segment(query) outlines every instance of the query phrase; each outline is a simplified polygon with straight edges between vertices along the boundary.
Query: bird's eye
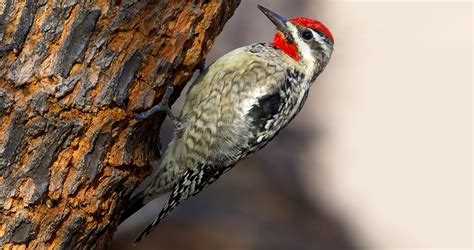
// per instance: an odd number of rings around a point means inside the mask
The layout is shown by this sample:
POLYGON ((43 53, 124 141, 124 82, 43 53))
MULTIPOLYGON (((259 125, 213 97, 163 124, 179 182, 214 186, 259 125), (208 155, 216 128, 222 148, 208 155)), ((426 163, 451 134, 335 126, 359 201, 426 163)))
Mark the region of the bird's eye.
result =
POLYGON ((309 30, 305 30, 302 34, 303 39, 308 40, 309 40, 313 38, 313 35, 311 31, 309 30))

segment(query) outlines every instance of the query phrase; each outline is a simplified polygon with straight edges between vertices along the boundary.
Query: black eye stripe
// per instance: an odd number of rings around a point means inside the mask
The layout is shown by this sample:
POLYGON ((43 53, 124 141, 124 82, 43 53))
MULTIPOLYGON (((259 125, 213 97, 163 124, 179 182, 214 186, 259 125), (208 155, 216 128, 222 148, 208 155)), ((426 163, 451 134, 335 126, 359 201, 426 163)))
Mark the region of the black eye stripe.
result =
POLYGON ((332 43, 332 42, 322 31, 316 30, 313 29, 313 31, 317 33, 320 37, 322 37, 325 42, 333 44, 332 43))

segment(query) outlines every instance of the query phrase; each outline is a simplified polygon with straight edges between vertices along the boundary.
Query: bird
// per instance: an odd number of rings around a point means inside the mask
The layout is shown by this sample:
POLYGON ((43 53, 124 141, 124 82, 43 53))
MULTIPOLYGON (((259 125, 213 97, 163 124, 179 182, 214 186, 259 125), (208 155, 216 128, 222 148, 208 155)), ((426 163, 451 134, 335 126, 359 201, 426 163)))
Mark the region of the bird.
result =
POLYGON ((307 98, 310 87, 329 62, 334 48, 334 37, 328 28, 318 20, 304 17, 286 18, 258 4, 259 9, 275 26, 277 30, 272 42, 256 43, 233 50, 219 58, 202 72, 190 86, 185 98, 185 102, 179 117, 175 117, 170 110, 168 100, 173 90, 173 83, 169 82, 164 96, 159 104, 142 113, 136 114, 138 120, 146 119, 156 112, 166 112, 176 126, 172 139, 157 170, 154 174, 150 183, 139 193, 131 198, 122 215, 122 221, 153 199, 167 193, 171 193, 166 203, 160 212, 136 238, 134 244, 144 239, 179 203, 200 192, 229 170, 240 160, 261 149, 279 133, 301 110, 307 98))

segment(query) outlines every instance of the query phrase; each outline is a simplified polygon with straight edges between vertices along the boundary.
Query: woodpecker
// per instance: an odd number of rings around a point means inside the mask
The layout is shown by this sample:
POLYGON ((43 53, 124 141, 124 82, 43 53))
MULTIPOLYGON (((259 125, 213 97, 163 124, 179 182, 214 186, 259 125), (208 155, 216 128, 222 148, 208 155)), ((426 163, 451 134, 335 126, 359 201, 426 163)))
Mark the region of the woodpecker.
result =
POLYGON ((333 50, 334 38, 328 28, 317 20, 301 17, 287 19, 259 5, 258 7, 273 23, 277 30, 273 42, 252 44, 232 51, 218 59, 203 71, 187 92, 185 102, 179 118, 174 117, 168 107, 167 100, 173 89, 170 83, 162 103, 136 116, 141 120, 158 111, 165 111, 177 125, 173 138, 153 179, 143 191, 131 199, 129 204, 122 215, 123 220, 149 201, 163 194, 171 192, 169 199, 155 219, 136 237, 135 244, 147 236, 156 226, 165 217, 182 201, 197 194, 231 168, 241 159, 265 146, 283 128, 288 124, 303 107, 312 83, 323 70, 328 63, 333 50))

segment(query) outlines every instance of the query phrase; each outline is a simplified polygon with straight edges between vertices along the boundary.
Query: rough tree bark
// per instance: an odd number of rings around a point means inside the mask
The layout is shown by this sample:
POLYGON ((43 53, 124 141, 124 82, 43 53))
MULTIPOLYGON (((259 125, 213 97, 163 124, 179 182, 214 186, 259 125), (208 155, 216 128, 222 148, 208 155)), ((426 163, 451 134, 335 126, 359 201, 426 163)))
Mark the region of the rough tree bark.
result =
POLYGON ((190 77, 239 3, 239 0, 197 0, 191 1, 153 0, 98 0, 94 1, 68 0, 0 0, 0 247, 27 248, 105 248, 116 228, 119 213, 131 192, 150 172, 149 161, 157 158, 154 142, 164 116, 158 116, 142 123, 133 119, 133 112, 146 109, 159 101, 164 89, 165 78, 181 87, 190 77))

